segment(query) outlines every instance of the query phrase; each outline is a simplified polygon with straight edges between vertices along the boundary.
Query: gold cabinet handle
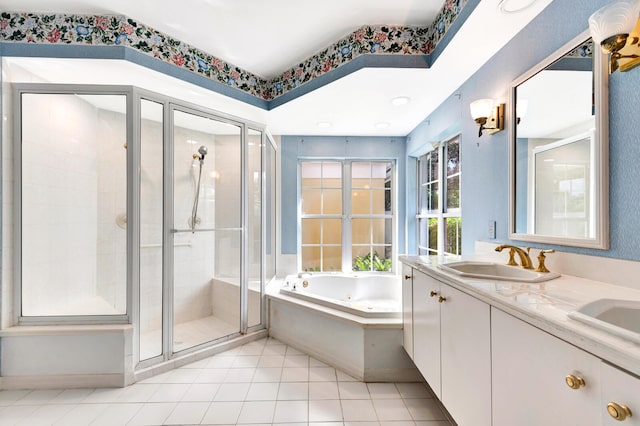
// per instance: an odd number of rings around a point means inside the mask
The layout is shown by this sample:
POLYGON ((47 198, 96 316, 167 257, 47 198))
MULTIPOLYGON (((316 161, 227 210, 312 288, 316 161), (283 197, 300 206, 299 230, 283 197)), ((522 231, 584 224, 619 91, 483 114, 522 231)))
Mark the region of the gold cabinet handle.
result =
POLYGON ((439 295, 438 302, 441 303, 442 303, 446 301, 447 300, 446 297, 440 296, 439 295))
POLYGON ((406 280, 408 280, 412 278, 410 275, 405 275, 404 278, 406 280))
POLYGON ((438 292, 433 290, 431 291, 430 291, 429 295, 430 297, 434 297, 438 295, 438 292))
POLYGON ((568 387, 572 389, 577 390, 586 385, 584 379, 581 377, 570 374, 565 377, 565 381, 568 387))
POLYGON ((613 402, 609 402, 607 405, 607 411, 612 418, 619 421, 623 421, 632 416, 631 410, 627 406, 613 402))

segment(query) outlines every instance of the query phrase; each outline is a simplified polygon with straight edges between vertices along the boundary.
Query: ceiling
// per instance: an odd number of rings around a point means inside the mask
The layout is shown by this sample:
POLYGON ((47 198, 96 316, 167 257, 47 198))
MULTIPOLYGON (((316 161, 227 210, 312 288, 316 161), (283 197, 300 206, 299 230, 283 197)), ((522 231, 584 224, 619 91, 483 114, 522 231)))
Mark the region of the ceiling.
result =
MULTIPOLYGON (((443 0, 325 0, 321 3, 281 0, 134 0, 0 0, 0 9, 6 11, 91 14, 123 14, 260 76, 272 78, 291 66, 309 57, 363 25, 387 25, 428 26, 443 5, 443 0)), ((532 5, 520 13, 504 13, 498 10, 499 0, 482 0, 430 69, 365 68, 260 115, 273 134, 404 136, 412 130, 548 4, 553 0, 534 0, 532 5), (396 96, 408 96, 411 100, 407 105, 395 106, 389 101, 396 96), (317 127, 320 122, 331 123, 329 128, 317 127), (377 127, 377 123, 388 123, 385 128, 377 127)), ((226 98, 235 114, 242 113, 237 101, 226 98)), ((531 3, 532 0, 502 0, 517 3, 531 3)))

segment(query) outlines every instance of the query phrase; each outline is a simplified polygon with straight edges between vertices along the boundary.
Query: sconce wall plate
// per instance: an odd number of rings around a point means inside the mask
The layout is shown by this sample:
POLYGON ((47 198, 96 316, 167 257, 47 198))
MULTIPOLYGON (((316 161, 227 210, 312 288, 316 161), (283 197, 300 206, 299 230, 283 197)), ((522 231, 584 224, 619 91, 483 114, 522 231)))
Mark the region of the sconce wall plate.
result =
POLYGON ((616 59, 621 72, 626 72, 640 65, 640 18, 639 18, 635 27, 628 37, 625 46, 619 50, 620 57, 616 59))
POLYGON ((504 130, 505 114, 505 103, 500 104, 496 105, 492 112, 492 115, 488 118, 487 123, 483 126, 485 131, 490 134, 494 134, 500 131, 504 130))

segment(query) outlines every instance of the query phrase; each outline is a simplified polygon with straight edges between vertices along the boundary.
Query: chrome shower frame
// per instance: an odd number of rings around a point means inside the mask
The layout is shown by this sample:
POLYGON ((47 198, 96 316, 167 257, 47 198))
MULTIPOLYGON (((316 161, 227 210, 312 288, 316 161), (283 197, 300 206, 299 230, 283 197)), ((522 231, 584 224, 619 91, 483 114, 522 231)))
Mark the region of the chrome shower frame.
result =
MULTIPOLYGON (((133 356, 137 369, 144 368, 173 359, 178 354, 182 355, 197 351, 266 327, 265 282, 274 277, 265 277, 265 254, 266 246, 265 229, 272 226, 265 223, 265 151, 268 146, 275 151, 276 146, 263 125, 133 86, 33 84, 13 84, 14 122, 14 168, 16 177, 14 187, 15 200, 14 223, 14 325, 94 324, 133 324, 133 356), (22 182, 20 177, 22 168, 21 147, 21 109, 20 98, 23 93, 48 94, 126 95, 126 137, 127 145, 126 168, 127 177, 126 210, 127 214, 126 243, 127 254, 126 313, 121 315, 54 316, 33 317, 23 316, 20 309, 22 302, 21 272, 22 268, 21 243, 22 216, 21 197, 22 182), (179 352, 173 352, 173 278, 174 274, 173 257, 174 236, 178 232, 208 232, 216 229, 174 229, 173 190, 173 115, 173 111, 182 111, 236 125, 241 128, 241 226, 230 230, 239 231, 241 236, 240 271, 240 321, 238 332, 179 352), (162 355, 140 362, 140 245, 141 125, 141 103, 142 99, 163 104, 163 177, 162 304, 162 355), (247 182, 249 178, 247 168, 248 128, 260 131, 262 143, 262 175, 261 260, 261 323, 248 328, 248 251, 249 239, 247 229, 249 218, 247 182)), ((271 228, 274 239, 276 230, 271 228)), ((204 155, 200 154, 201 166, 204 155)))

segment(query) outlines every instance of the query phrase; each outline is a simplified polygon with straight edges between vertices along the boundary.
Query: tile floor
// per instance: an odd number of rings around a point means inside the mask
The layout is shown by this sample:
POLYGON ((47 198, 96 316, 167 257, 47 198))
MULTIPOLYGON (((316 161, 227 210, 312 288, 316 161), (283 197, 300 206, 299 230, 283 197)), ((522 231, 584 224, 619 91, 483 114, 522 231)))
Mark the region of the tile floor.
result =
POLYGON ((228 425, 238 424, 267 425, 361 426, 378 425, 451 426, 427 387, 419 383, 362 383, 342 372, 273 339, 265 338, 135 384, 126 388, 110 389, 73 389, 0 391, 0 425, 109 425, 189 425, 193 424, 228 425))

